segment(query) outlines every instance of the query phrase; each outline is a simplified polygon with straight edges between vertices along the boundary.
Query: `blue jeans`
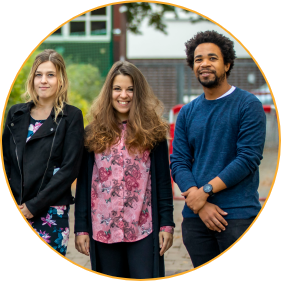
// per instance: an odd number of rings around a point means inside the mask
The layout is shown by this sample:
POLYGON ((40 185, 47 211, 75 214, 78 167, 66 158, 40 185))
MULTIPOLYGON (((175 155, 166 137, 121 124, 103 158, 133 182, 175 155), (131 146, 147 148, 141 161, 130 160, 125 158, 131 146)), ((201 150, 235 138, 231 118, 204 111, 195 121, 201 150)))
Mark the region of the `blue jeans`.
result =
POLYGON ((234 243, 247 229, 256 217, 253 217, 249 219, 226 219, 228 224, 225 231, 220 232, 209 230, 205 225, 200 218, 184 218, 182 224, 182 230, 183 242, 189 254, 192 261, 194 267, 197 267, 211 260, 224 251, 234 243))

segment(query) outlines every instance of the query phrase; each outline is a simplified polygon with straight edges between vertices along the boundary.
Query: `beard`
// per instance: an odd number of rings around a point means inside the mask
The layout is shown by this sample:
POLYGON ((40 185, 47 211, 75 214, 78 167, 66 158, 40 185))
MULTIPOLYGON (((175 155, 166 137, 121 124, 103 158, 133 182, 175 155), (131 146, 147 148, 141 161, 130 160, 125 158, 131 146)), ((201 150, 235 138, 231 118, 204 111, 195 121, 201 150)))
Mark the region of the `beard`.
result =
POLYGON ((206 80, 202 80, 201 81, 200 76, 198 71, 198 80, 201 85, 207 88, 215 88, 221 85, 221 84, 226 78, 226 73, 224 72, 221 76, 217 76, 216 71, 211 71, 210 69, 210 73, 211 72, 214 74, 215 78, 211 80, 212 79, 206 80))

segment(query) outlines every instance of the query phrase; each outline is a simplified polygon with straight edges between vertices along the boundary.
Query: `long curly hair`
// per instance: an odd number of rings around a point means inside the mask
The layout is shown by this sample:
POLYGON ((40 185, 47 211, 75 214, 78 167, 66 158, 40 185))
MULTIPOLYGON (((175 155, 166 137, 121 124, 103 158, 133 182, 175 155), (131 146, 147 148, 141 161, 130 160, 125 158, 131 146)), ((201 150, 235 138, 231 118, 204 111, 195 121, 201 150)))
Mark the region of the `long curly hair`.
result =
POLYGON ((35 105, 40 104, 37 94, 34 87, 34 80, 36 71, 40 64, 45 63, 43 62, 51 61, 54 65, 56 69, 57 73, 58 85, 56 93, 56 97, 54 102, 55 120, 60 112, 64 111, 63 110, 64 103, 68 101, 67 93, 69 84, 67 76, 65 62, 61 55, 52 49, 46 49, 37 55, 35 59, 26 82, 26 91, 24 95, 27 101, 33 101, 35 105))
POLYGON ((133 82, 133 98, 127 122, 127 127, 125 139, 125 144, 129 152, 133 153, 137 151, 141 153, 148 149, 149 151, 155 146, 157 142, 164 140, 167 136, 169 126, 167 122, 162 119, 163 108, 163 104, 154 94, 151 88, 143 75, 137 67, 125 60, 114 63, 107 76, 104 84, 98 97, 94 101, 89 112, 90 122, 85 131, 85 146, 88 150, 97 153, 104 152, 119 141, 121 136, 121 131, 120 121, 117 116, 116 111, 113 107, 112 99, 113 81, 117 75, 121 75, 130 76, 133 82))
POLYGON ((219 33, 215 31, 206 31, 204 32, 198 32, 195 36, 185 43, 186 48, 187 62, 189 66, 193 69, 194 63, 194 52, 197 46, 203 43, 212 43, 218 46, 220 49, 223 56, 224 62, 225 65, 229 63, 230 63, 230 65, 229 69, 226 73, 226 77, 228 77, 234 65, 234 61, 236 57, 234 47, 234 43, 230 39, 219 33))

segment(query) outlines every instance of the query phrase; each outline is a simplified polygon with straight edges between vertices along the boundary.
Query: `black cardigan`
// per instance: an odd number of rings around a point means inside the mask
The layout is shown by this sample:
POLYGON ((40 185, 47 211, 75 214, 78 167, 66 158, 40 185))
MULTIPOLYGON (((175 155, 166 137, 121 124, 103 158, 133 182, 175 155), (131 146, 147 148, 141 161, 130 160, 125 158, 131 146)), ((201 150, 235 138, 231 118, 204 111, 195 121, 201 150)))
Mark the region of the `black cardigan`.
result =
MULTIPOLYGON (((151 163, 152 207, 153 241, 154 247, 153 251, 154 255, 153 278, 165 276, 164 261, 164 256, 159 256, 159 231, 161 226, 175 226, 173 219, 173 199, 169 166, 167 140, 159 143, 150 153, 151 163)), ((95 242, 92 238, 91 211, 91 190, 92 174, 95 158, 94 153, 88 153, 85 149, 83 156, 80 172, 78 176, 76 192, 75 217, 75 232, 88 232, 90 236, 90 253, 92 270, 96 270, 95 242)))

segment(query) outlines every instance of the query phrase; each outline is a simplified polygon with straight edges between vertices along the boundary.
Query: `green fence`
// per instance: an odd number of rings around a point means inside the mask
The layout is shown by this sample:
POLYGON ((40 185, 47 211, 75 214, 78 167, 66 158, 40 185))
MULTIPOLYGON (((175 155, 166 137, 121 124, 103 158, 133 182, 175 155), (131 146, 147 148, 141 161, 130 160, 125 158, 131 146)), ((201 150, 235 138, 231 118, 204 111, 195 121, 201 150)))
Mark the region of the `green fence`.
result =
POLYGON ((113 63, 113 54, 111 44, 113 43, 85 42, 43 42, 39 48, 40 50, 47 49, 54 49, 62 55, 66 61, 67 64, 73 63, 91 64, 95 66, 99 69, 101 76, 105 77, 113 63))

